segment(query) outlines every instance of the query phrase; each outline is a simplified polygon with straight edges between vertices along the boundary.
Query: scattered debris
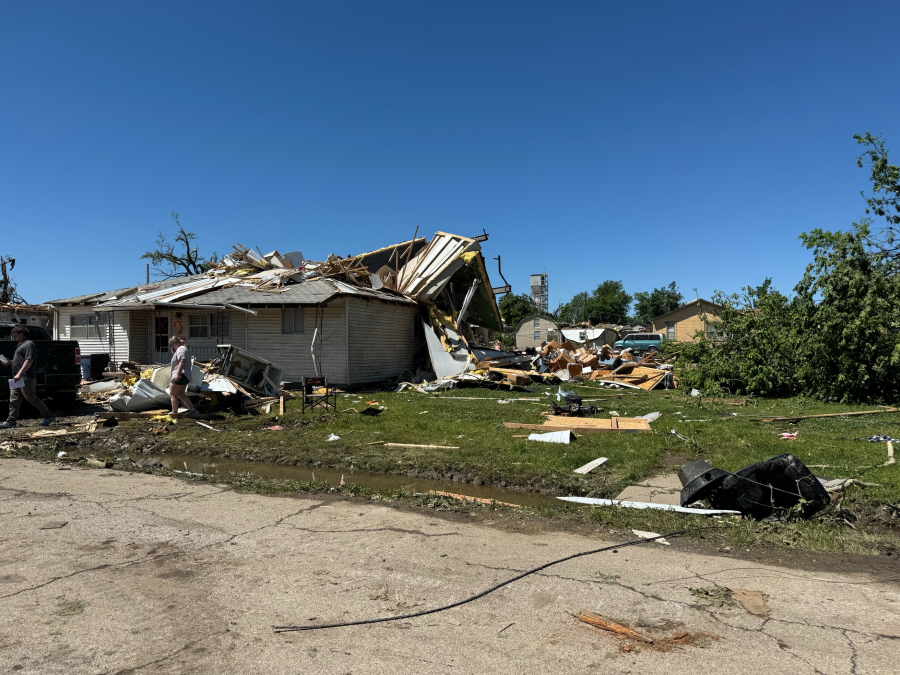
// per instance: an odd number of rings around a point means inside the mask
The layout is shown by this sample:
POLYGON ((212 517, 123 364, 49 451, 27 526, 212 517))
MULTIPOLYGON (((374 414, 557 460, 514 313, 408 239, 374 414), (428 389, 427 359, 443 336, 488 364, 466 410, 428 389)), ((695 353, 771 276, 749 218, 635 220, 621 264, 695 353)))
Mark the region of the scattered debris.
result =
POLYGON ((701 458, 683 466, 678 475, 682 484, 681 503, 682 507, 704 498, 713 507, 725 509, 736 509, 743 514, 759 520, 766 519, 784 519, 790 509, 797 507, 804 518, 809 518, 830 503, 828 492, 804 464, 792 454, 783 454, 776 457, 744 467, 733 473, 713 468, 701 458))
POLYGON ((456 450, 460 448, 457 446, 448 446, 415 444, 393 443, 384 442, 383 444, 387 447, 401 447, 412 448, 433 449, 456 450))
POLYGON ((637 536, 643 539, 649 539, 663 545, 670 545, 670 543, 658 533, 653 532, 643 531, 632 529, 632 533, 637 536))
POLYGON ((709 588, 696 588, 688 587, 690 593, 698 598, 706 601, 712 605, 721 608, 735 604, 731 589, 723 586, 716 586, 709 588))
POLYGON ((893 438, 889 436, 885 435, 874 435, 865 439, 869 442, 881 442, 900 443, 900 439, 893 438))
POLYGON ((535 433, 528 435, 527 440, 532 441, 536 441, 550 443, 568 444, 577 439, 571 430, 560 430, 541 434, 535 433))
POLYGON ((609 460, 605 457, 600 457, 580 467, 575 469, 574 472, 580 474, 585 474, 589 473, 598 467, 606 463, 609 460))
POLYGON ((770 609, 767 603, 768 597, 765 593, 756 590, 732 589, 731 594, 732 599, 739 604, 750 614, 768 619, 770 615, 770 609))
POLYGON ((594 418, 578 418, 555 416, 550 416, 542 425, 504 422, 504 427, 511 429, 529 429, 546 431, 566 429, 578 433, 594 433, 609 432, 632 433, 648 433, 652 431, 646 419, 620 418, 602 419, 594 418))
POLYGON ((521 505, 497 501, 497 500, 476 497, 434 490, 429 490, 428 494, 430 495, 447 497, 460 500, 478 503, 486 505, 500 505, 518 508, 522 508, 521 505))
POLYGON ((60 529, 68 524, 69 521, 50 521, 38 528, 42 530, 56 529, 60 529))
POLYGON ((710 515, 741 514, 736 510, 699 508, 687 507, 669 504, 596 498, 572 496, 556 497, 560 500, 592 506, 613 506, 626 508, 667 510, 685 514, 700 515, 710 515))
POLYGON ((333 441, 340 440, 340 437, 333 433, 332 432, 326 440, 327 441, 333 441))
POLYGON ((627 638, 633 640, 647 644, 653 644, 653 639, 639 633, 628 627, 618 623, 610 621, 594 613, 584 611, 579 614, 578 619, 583 622, 627 638))
POLYGON ((743 416, 752 419, 756 419, 763 422, 792 421, 821 418, 839 417, 843 417, 887 413, 900 411, 899 407, 885 407, 885 408, 874 410, 834 413, 810 415, 786 416, 765 416, 751 415, 743 416))
POLYGON ((779 438, 783 440, 795 440, 797 436, 798 432, 784 432, 779 434, 779 438))

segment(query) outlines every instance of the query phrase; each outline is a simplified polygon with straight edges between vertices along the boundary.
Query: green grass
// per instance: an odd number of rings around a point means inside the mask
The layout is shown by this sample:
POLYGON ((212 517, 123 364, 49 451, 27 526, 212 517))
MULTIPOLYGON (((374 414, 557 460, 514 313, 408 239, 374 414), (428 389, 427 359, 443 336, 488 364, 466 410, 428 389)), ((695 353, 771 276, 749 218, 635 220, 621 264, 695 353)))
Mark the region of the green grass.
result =
MULTIPOLYGON (((284 418, 262 413, 236 417, 229 414, 217 415, 211 422, 224 433, 214 433, 184 419, 160 440, 167 451, 281 463, 331 467, 383 473, 443 477, 461 481, 611 497, 628 484, 663 470, 664 461, 672 467, 701 456, 712 465, 731 470, 790 451, 821 475, 846 478, 886 459, 885 444, 856 440, 880 433, 900 436, 900 412, 847 418, 828 418, 791 423, 762 423, 749 415, 820 414, 872 408, 796 400, 749 401, 746 407, 727 406, 715 400, 692 398, 677 392, 656 392, 598 400, 599 417, 608 417, 611 409, 626 417, 660 411, 663 417, 653 423, 651 434, 607 433, 581 435, 570 445, 537 443, 513 436, 527 434, 529 430, 503 428, 504 421, 540 424, 547 404, 520 401, 501 405, 498 400, 531 395, 465 388, 438 396, 403 392, 339 396, 339 410, 364 409, 366 400, 376 400, 387 408, 378 418, 348 412, 329 415, 301 413, 299 400, 288 401, 284 418), (609 458, 608 463, 585 478, 572 473, 573 469, 602 455, 609 458), (430 445, 456 446, 460 449, 386 448, 377 441, 430 445), (797 440, 787 442, 777 437, 781 431, 799 431, 797 440), (274 423, 285 427, 284 431, 265 430, 274 423), (669 433, 672 428, 689 440, 684 441, 669 433), (336 441, 325 440, 333 433, 341 437, 336 441), (479 400, 450 400, 461 397, 474 397, 479 400)), ((867 471, 862 480, 883 484, 865 491, 870 500, 900 504, 900 464, 867 471)), ((585 386, 576 388, 586 399, 610 396, 602 389, 585 386)), ((146 423, 131 421, 124 428, 146 429, 146 423)))
MULTIPOLYGON (((542 508, 531 512, 546 518, 579 519, 617 531, 632 528, 662 532, 717 526, 720 530, 697 530, 691 535, 739 550, 761 544, 819 552, 877 553, 900 545, 900 464, 865 470, 886 460, 886 445, 859 440, 875 434, 900 437, 900 413, 769 423, 754 420, 751 415, 803 415, 873 409, 869 406, 849 406, 798 399, 752 400, 740 408, 712 399, 696 399, 677 391, 630 394, 608 399, 613 393, 590 385, 575 387, 585 398, 601 398, 599 418, 614 410, 624 417, 662 412, 649 434, 607 433, 583 434, 571 445, 546 444, 513 437, 530 431, 503 428, 503 421, 541 424, 547 401, 500 404, 498 400, 536 395, 465 388, 440 395, 425 395, 414 392, 339 395, 339 410, 365 408, 365 401, 374 400, 388 408, 377 418, 351 412, 301 414, 299 400, 288 400, 286 414, 214 415, 210 422, 222 432, 212 432, 188 420, 179 421, 165 436, 149 436, 147 421, 125 421, 114 435, 135 450, 156 443, 154 451, 425 477, 535 490, 558 495, 569 494, 614 497, 624 486, 657 473, 674 471, 683 463, 699 457, 728 471, 787 452, 795 454, 819 476, 856 477, 879 486, 849 489, 839 506, 820 519, 782 524, 752 522, 733 518, 711 519, 659 511, 639 511, 616 508, 587 509, 574 507, 542 508), (587 476, 575 475, 572 470, 602 455, 610 461, 587 476), (376 441, 454 446, 460 449, 388 448, 376 441), (799 432, 795 441, 780 440, 781 431, 799 432), (275 424, 285 427, 282 432, 264 429, 275 424), (672 428, 688 440, 682 440, 669 432, 672 428), (325 441, 334 432, 341 440, 325 441), (478 400, 451 400, 469 396, 478 400)), ((368 498, 413 500, 413 496, 348 485, 341 489, 319 484, 264 479, 244 474, 226 481, 240 489, 268 493, 334 491, 368 498)), ((420 506, 435 508, 433 501, 419 499, 420 506)))

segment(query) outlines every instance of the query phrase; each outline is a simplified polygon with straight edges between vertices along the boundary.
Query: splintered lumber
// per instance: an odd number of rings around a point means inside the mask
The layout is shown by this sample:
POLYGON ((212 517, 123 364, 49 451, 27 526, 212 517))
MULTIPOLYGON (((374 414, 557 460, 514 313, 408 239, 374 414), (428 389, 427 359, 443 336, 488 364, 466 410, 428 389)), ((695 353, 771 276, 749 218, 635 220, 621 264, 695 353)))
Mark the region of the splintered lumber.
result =
POLYGON ((609 621, 598 615, 591 612, 581 612, 578 619, 583 622, 599 628, 633 640, 649 644, 653 643, 652 639, 637 632, 632 629, 621 624, 609 621))
POLYGON ((460 448, 457 446, 451 446, 429 445, 415 444, 393 443, 385 442, 387 443, 382 443, 387 447, 398 447, 413 448, 436 449, 440 449, 453 450, 460 448))
POLYGON ((497 501, 492 499, 481 498, 446 492, 433 490, 429 490, 429 494, 437 496, 443 496, 466 501, 479 503, 487 505, 496 504, 517 508, 521 508, 521 505, 497 501))
POLYGON ((504 422, 504 427, 512 429, 529 429, 545 431, 563 430, 567 429, 577 433, 594 433, 613 432, 636 433, 648 433, 652 431, 647 419, 629 418, 620 418, 602 419, 552 416, 543 424, 527 424, 508 422, 504 422))
MULTIPOLYGON (((161 410, 138 412, 103 412, 95 414, 97 418, 102 420, 109 419, 123 420, 134 419, 151 419, 158 416, 168 416, 174 419, 178 419, 189 416, 185 413, 172 414, 171 411, 159 409, 161 410)), ((200 415, 205 419, 209 415, 200 415)))
POLYGON ((743 416, 751 419, 755 419, 765 422, 788 421, 821 418, 841 417, 896 412, 900 411, 899 407, 887 407, 880 409, 874 410, 834 413, 810 415, 784 416, 743 416))
POLYGON ((511 372, 506 374, 506 378, 510 385, 526 385, 532 382, 531 378, 527 375, 523 373, 517 373, 511 372))

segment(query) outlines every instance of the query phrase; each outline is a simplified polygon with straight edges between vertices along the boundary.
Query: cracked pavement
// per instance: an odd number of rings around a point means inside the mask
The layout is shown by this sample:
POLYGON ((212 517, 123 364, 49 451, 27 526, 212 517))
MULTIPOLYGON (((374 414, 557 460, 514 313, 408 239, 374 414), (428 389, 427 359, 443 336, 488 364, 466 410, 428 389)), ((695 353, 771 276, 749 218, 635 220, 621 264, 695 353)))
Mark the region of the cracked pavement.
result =
POLYGON ((578 558, 536 573, 464 606, 419 618, 366 626, 274 634, 273 625, 326 623, 405 614, 461 600, 518 573, 557 558, 604 545, 596 538, 560 532, 514 533, 483 523, 456 522, 367 502, 241 494, 217 486, 143 474, 76 468, 69 470, 25 460, 0 461, 0 659, 4 672, 29 673, 391 673, 534 673, 538 672, 671 673, 896 673, 900 643, 900 567, 888 563, 880 573, 811 572, 687 552, 653 543, 578 558), (635 645, 575 620, 581 610, 592 611, 659 638, 686 633, 708 637, 694 646, 663 648, 635 645), (770 616, 751 615, 739 605, 716 606, 693 595, 688 588, 719 586, 764 592, 770 616))

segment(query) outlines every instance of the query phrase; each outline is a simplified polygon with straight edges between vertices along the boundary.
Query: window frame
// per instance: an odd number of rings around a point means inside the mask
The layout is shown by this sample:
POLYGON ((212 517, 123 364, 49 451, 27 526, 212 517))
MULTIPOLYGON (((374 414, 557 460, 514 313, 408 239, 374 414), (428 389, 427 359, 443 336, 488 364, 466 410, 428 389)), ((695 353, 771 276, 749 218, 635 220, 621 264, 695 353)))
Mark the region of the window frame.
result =
POLYGON ((305 308, 301 306, 299 307, 283 307, 281 311, 281 334, 286 335, 300 335, 305 334, 305 308), (288 326, 288 313, 290 313, 290 326, 291 330, 285 330, 288 326), (298 328, 298 317, 299 319, 299 331, 298 328))
POLYGON ((536 329, 533 333, 534 337, 533 336, 534 341, 541 341, 541 331, 536 329))
POLYGON ((73 340, 103 339, 107 339, 108 331, 107 317, 105 312, 82 314, 74 314, 69 316, 69 338, 73 340), (76 319, 81 321, 76 324, 76 319))
POLYGON ((205 313, 195 314, 193 313, 188 315, 188 337, 194 339, 204 339, 210 337, 211 314, 205 313), (195 324, 195 319, 204 321, 195 324))

